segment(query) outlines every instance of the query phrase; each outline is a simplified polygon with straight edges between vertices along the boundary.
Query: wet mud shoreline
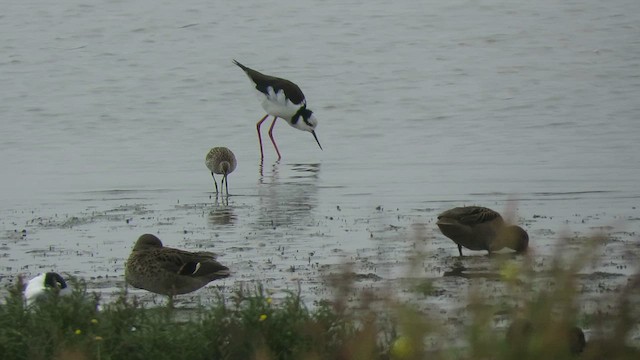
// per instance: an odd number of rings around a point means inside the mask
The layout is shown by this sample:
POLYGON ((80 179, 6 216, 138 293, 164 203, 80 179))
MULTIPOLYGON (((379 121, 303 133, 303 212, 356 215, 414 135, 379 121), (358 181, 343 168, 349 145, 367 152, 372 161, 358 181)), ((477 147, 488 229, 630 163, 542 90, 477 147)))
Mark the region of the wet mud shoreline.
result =
MULTIPOLYGON (((466 251, 463 258, 458 257, 456 245, 437 231, 433 220, 440 209, 431 207, 405 209, 382 205, 365 209, 344 203, 324 208, 294 204, 274 204, 277 209, 287 206, 291 214, 276 213, 269 215, 259 197, 231 196, 228 203, 216 201, 214 197, 205 202, 182 198, 162 203, 131 194, 114 192, 70 202, 78 211, 58 212, 59 206, 5 211, 0 243, 3 262, 0 278, 1 295, 6 295, 6 288, 20 275, 29 277, 43 271, 55 270, 85 280, 89 290, 99 294, 103 302, 110 301, 125 288, 123 272, 125 262, 136 238, 142 233, 151 232, 159 236, 168 246, 217 252, 220 261, 232 269, 232 277, 214 282, 197 292, 177 297, 176 306, 190 308, 216 301, 218 294, 229 296, 241 286, 246 289, 261 285, 276 299, 285 297, 289 292, 300 293, 303 300, 313 307, 313 302, 336 297, 335 279, 349 277, 354 293, 350 300, 356 307, 361 291, 398 298, 416 304, 421 310, 449 318, 454 323, 464 321, 465 305, 471 289, 481 289, 497 298, 506 294, 501 272, 505 261, 520 263, 526 258, 505 252, 490 257, 484 252, 466 251), (429 292, 420 292, 420 285, 429 282, 429 292)), ((544 282, 554 258, 559 250, 569 256, 580 251, 594 234, 602 237, 601 256, 580 273, 582 311, 586 313, 601 311, 609 305, 601 303, 602 294, 619 292, 636 270, 640 251, 637 233, 633 230, 640 222, 636 216, 607 218, 606 212, 575 214, 562 218, 536 214, 518 218, 531 235, 531 247, 528 256, 540 282, 544 282), (557 230, 557 220, 564 224, 564 229, 557 230)), ((167 299, 144 291, 129 288, 130 293, 139 297, 150 306, 164 305, 167 299)), ((528 202, 520 201, 518 215, 527 211, 528 202)))

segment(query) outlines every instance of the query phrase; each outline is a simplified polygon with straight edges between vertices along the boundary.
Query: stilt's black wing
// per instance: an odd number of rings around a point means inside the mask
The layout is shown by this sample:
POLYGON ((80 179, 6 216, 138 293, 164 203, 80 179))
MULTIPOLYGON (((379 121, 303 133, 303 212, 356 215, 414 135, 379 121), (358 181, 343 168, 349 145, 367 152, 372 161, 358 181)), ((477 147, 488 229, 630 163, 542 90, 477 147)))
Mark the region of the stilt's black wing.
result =
POLYGON ((294 83, 288 80, 272 76, 266 75, 245 66, 233 59, 234 64, 240 67, 245 72, 255 85, 256 89, 266 95, 270 94, 267 88, 272 87, 275 93, 281 90, 284 91, 286 97, 294 104, 300 104, 305 101, 305 96, 299 87, 294 83))

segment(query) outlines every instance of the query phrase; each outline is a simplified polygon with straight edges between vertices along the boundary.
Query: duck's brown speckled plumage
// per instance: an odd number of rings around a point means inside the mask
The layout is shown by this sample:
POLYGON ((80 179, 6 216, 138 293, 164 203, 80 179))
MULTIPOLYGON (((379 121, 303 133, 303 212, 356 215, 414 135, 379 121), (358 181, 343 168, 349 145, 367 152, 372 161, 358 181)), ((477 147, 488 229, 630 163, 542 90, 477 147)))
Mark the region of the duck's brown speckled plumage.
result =
POLYGON ((229 269, 216 261, 216 254, 209 252, 190 252, 163 246, 161 241, 155 236, 151 234, 143 234, 138 240, 127 262, 125 270, 125 277, 127 282, 134 287, 143 289, 156 293, 170 296, 192 292, 217 279, 229 277, 229 269))
POLYGON ((506 224, 499 213, 489 208, 476 206, 468 206, 466 207, 458 207, 445 211, 438 216, 437 225, 443 234, 452 240, 458 245, 460 256, 462 256, 462 246, 471 250, 486 250, 490 253, 508 247, 520 252, 526 250, 528 243, 528 234, 520 227, 506 224))

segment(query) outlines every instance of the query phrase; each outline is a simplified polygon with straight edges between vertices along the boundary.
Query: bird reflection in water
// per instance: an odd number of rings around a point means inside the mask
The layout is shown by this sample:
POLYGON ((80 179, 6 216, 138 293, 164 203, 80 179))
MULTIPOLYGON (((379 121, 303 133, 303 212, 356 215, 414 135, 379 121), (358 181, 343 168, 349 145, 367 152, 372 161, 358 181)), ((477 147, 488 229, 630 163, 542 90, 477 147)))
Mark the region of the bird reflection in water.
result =
POLYGON ((290 225, 294 224, 298 226, 310 222, 316 223, 311 211, 317 206, 318 183, 320 170, 320 163, 303 163, 283 164, 275 161, 270 172, 260 177, 258 182, 259 210, 256 224, 258 228, 265 226, 290 225))
POLYGON ((226 195, 220 195, 220 198, 218 193, 214 193, 211 195, 209 195, 209 199, 214 199, 214 206, 218 207, 219 206, 228 206, 229 204, 229 198, 228 194, 226 195))
MULTIPOLYGON (((280 160, 277 160, 272 164, 271 169, 271 174, 270 178, 273 179, 277 179, 279 170, 280 160)), ((259 164, 259 175, 258 180, 259 184, 263 184, 265 182, 264 169, 264 162, 262 159, 259 164)))
MULTIPOLYGON (((518 259, 513 253, 507 253, 503 254, 495 254, 491 256, 472 256, 476 262, 467 263, 467 266, 463 265, 463 262, 458 260, 452 265, 451 269, 443 273, 443 277, 457 277, 469 279, 481 278, 491 280, 498 280, 503 279, 504 275, 499 268, 495 268, 495 264, 503 263, 508 260, 518 259), (486 261, 490 259, 494 260, 499 259, 495 261, 486 261)), ((519 282, 521 280, 515 280, 519 282)))
POLYGON ((466 267, 459 263, 456 263, 450 271, 446 271, 443 273, 443 277, 459 277, 469 279, 480 278, 498 280, 500 279, 500 273, 496 272, 489 271, 488 269, 476 268, 470 268, 466 267))
POLYGON ((234 212, 233 207, 225 206, 217 206, 209 212, 208 220, 210 224, 215 226, 218 225, 230 225, 234 224, 237 220, 237 216, 234 212))

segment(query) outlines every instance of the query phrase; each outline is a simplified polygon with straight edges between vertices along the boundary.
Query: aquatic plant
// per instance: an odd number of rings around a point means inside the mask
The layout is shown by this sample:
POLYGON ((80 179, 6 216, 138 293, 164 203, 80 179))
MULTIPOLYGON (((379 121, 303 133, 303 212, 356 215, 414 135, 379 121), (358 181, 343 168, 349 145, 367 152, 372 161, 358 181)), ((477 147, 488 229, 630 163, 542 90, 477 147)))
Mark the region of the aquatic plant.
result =
MULTIPOLYGON (((71 278, 73 293, 68 297, 49 296, 31 307, 26 307, 22 293, 24 285, 20 280, 13 285, 0 308, 0 353, 4 359, 293 359, 573 359, 579 356, 584 359, 637 359, 640 353, 632 344, 640 322, 640 276, 629 277, 627 284, 610 293, 604 292, 597 300, 610 305, 594 314, 581 312, 581 270, 599 261, 601 246, 607 239, 595 236, 583 243, 578 251, 569 255, 561 245, 549 269, 542 272, 536 269, 533 257, 491 258, 499 270, 499 283, 505 288, 506 296, 496 297, 480 288, 472 288, 466 307, 465 321, 460 327, 451 326, 446 319, 426 314, 410 301, 403 301, 391 293, 356 290, 353 277, 347 270, 332 283, 334 298, 316 302, 310 308, 303 303, 299 292, 293 292, 275 302, 261 284, 249 289, 239 287, 232 297, 219 296, 214 306, 201 306, 185 315, 181 310, 162 307, 147 307, 123 290, 114 302, 100 305, 100 299, 88 291, 84 281, 71 278), (586 348, 576 348, 568 329, 575 325, 589 328, 586 348), (515 329, 509 337, 505 336, 507 325, 516 319, 526 319, 521 330, 515 329), (356 293, 358 301, 348 301, 356 293)), ((407 289, 425 297, 438 295, 436 289, 426 279, 414 284, 408 284, 407 289)), ((416 242, 424 241, 422 233, 415 232, 416 242)), ((418 265, 420 256, 418 250, 411 262, 418 265)))

